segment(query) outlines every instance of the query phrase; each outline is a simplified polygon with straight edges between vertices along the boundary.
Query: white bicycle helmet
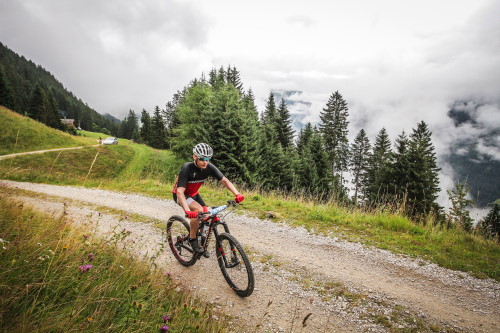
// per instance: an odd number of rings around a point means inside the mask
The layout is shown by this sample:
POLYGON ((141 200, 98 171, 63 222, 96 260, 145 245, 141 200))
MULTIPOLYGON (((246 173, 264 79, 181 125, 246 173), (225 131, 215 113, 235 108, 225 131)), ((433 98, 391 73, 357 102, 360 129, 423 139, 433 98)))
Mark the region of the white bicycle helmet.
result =
POLYGON ((197 156, 199 158, 211 158, 213 154, 213 150, 208 144, 204 143, 198 143, 193 149, 193 154, 197 156))

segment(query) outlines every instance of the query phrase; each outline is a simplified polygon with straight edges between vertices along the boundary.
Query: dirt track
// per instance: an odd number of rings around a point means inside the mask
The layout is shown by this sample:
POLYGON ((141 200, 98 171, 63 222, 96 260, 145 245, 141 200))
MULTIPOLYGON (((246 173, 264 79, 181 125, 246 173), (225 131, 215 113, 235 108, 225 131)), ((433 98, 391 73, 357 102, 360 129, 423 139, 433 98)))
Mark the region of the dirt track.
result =
POLYGON ((312 235, 303 230, 234 214, 226 216, 232 232, 251 254, 256 277, 256 288, 252 296, 242 299, 234 294, 221 275, 214 255, 187 269, 176 262, 168 248, 162 253, 162 231, 151 224, 122 218, 124 214, 137 214, 154 219, 165 221, 172 215, 181 213, 181 209, 170 200, 163 200, 136 195, 72 187, 0 181, 0 196, 2 187, 17 188, 45 194, 44 198, 20 192, 16 197, 40 210, 62 212, 65 201, 69 218, 76 223, 92 224, 101 235, 108 235, 119 227, 132 231, 126 245, 131 252, 144 258, 157 257, 155 262, 200 297, 218 304, 228 313, 235 316, 234 331, 239 332, 243 326, 249 332, 354 332, 423 331, 500 332, 500 284, 492 280, 478 280, 464 273, 451 271, 423 261, 394 255, 388 252, 330 238, 312 235), (103 206, 122 211, 122 217, 103 212, 103 206), (311 312, 304 326, 303 319, 311 312))

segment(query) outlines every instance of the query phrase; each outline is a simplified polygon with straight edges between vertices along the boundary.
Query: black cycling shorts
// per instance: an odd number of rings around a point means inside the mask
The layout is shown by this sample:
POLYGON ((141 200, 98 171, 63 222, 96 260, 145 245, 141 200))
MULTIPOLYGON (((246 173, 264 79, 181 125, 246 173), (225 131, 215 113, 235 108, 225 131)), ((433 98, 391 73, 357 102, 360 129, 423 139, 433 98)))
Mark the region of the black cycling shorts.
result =
MULTIPOLYGON (((189 205, 191 201, 195 201, 199 203, 202 207, 206 205, 203 199, 199 193, 192 197, 186 196, 186 198, 188 205, 189 205)), ((175 193, 173 193, 173 199, 176 203, 180 204, 179 203, 177 199, 177 194, 175 193)))

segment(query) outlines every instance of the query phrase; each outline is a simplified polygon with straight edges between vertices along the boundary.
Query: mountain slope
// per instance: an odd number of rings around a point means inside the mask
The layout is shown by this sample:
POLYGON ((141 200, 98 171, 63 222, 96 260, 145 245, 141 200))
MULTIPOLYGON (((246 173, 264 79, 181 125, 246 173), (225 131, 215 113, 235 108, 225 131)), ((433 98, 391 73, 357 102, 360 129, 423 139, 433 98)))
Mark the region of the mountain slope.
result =
POLYGON ((95 139, 76 136, 50 128, 39 122, 14 112, 0 105, 0 127, 2 130, 2 134, 0 137, 0 155, 55 148, 83 146, 96 144, 95 139))
POLYGON ((68 90, 49 72, 41 66, 36 64, 11 50, 0 42, 0 72, 2 72, 7 90, 11 96, 8 103, 3 103, 11 109, 21 114, 26 114, 28 110, 31 93, 37 84, 41 86, 45 91, 51 90, 55 98, 62 118, 75 119, 76 124, 85 130, 92 130, 95 123, 99 128, 106 128, 112 133, 116 135, 118 127, 119 120, 109 115, 103 116, 94 110, 68 90))

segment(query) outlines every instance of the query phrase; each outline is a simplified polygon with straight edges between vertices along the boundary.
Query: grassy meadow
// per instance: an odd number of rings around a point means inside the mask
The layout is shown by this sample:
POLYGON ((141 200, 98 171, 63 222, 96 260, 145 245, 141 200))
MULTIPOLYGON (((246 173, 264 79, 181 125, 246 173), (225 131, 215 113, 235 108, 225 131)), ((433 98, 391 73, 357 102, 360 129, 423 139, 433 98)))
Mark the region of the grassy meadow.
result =
POLYGON ((66 221, 64 213, 59 216, 45 214, 25 208, 22 203, 10 199, 0 191, 0 260, 2 264, 0 271, 0 332, 158 332, 162 327, 164 332, 225 332, 228 326, 228 319, 211 306, 200 302, 181 291, 166 272, 150 268, 149 263, 134 259, 117 249, 115 242, 127 236, 117 234, 114 241, 104 240, 94 236, 90 230, 76 230, 66 221))
MULTIPOLYGON (((242 212, 261 218, 269 218, 279 223, 283 222, 296 227, 304 227, 310 231, 332 237, 336 237, 427 260, 448 268, 468 272, 478 277, 485 278, 489 277, 500 281, 500 244, 476 235, 466 233, 458 229, 446 229, 429 223, 425 225, 414 223, 399 212, 397 208, 366 210, 340 205, 335 202, 320 204, 303 197, 295 197, 277 192, 263 193, 258 190, 240 189, 247 197, 240 207, 242 212)), ((82 149, 21 156, 0 160, 0 178, 5 179, 56 184, 65 184, 137 193, 170 199, 173 182, 180 167, 185 161, 179 160, 169 151, 155 150, 146 146, 121 139, 118 145, 110 146, 89 147, 82 149)), ((220 204, 231 198, 230 193, 216 184, 210 183, 201 190, 208 204, 220 204)), ((92 143, 102 134, 83 132, 81 137, 74 137, 75 140, 87 140, 92 143)), ((12 147, 16 135, 11 135, 7 146, 12 147)), ((30 150, 41 149, 39 145, 30 150)), ((9 130, 11 134, 17 130, 9 130)), ((60 138, 52 140, 59 142, 60 138)))
POLYGON ((0 105, 0 126, 1 130, 0 141, 0 155, 12 154, 21 152, 41 150, 58 148, 84 146, 97 144, 97 138, 79 136, 75 136, 50 128, 39 122, 11 111, 0 105))

